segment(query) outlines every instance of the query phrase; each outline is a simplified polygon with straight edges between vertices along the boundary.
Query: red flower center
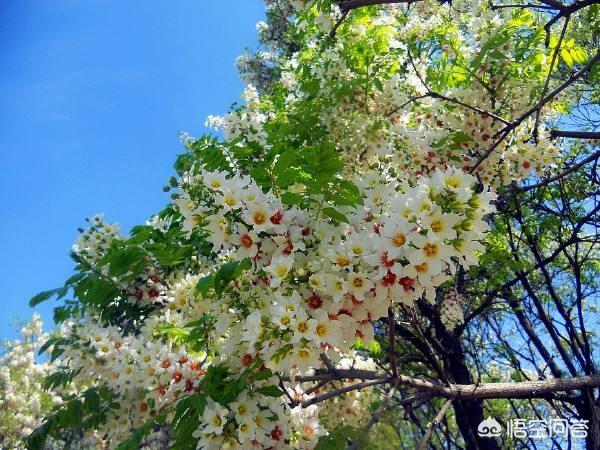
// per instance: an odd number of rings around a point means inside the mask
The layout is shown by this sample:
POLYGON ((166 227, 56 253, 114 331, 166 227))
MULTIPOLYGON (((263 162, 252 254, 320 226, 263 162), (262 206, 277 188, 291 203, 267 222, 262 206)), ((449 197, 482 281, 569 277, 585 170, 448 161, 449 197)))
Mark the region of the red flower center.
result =
POLYGON ((396 280, 396 276, 394 273, 390 272, 387 272, 389 273, 385 275, 382 280, 382 284, 385 286, 391 286, 395 284, 396 280))
POLYGON ((307 301, 309 307, 313 309, 317 309, 321 307, 323 305, 323 301, 321 297, 318 294, 314 293, 310 296, 307 301))
POLYGON ((248 248, 252 247, 253 243, 253 241, 251 237, 247 234, 245 234, 240 237, 240 242, 241 246, 248 249, 248 248))
POLYGON ((283 218, 283 215, 281 211, 277 211, 270 219, 271 223, 277 225, 279 225, 281 222, 283 218))
POLYGON ((280 429, 278 425, 271 431, 271 435, 272 439, 278 441, 282 439, 283 435, 283 433, 280 429))
POLYGON ((389 259, 388 252, 384 252, 380 259, 381 263, 383 266, 388 268, 392 267, 395 263, 395 262, 392 258, 392 260, 389 259))
POLYGON ((398 282, 403 288, 405 292, 406 292, 410 291, 413 285, 415 280, 408 277, 402 277, 398 282))

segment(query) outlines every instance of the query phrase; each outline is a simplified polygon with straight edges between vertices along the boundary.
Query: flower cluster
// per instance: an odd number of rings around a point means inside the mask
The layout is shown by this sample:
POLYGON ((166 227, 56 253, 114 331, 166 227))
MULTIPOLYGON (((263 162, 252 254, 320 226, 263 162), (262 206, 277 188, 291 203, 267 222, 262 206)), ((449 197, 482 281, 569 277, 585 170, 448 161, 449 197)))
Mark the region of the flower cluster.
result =
POLYGON ((257 358, 273 371, 306 370, 320 366, 319 354, 323 352, 347 352, 357 338, 368 344, 373 336, 372 321, 385 316, 392 302, 410 304, 424 296, 433 302, 436 288, 452 274, 458 264, 468 267, 475 264, 487 226, 483 218, 491 209, 490 202, 496 196, 490 192, 475 193, 472 187, 476 179, 456 169, 437 172, 414 187, 406 186, 398 190, 382 176, 368 179, 363 188, 364 206, 347 210, 349 224, 337 223, 327 218, 315 220, 308 211, 285 205, 274 195, 262 192, 252 179, 223 172, 203 172, 196 180, 200 186, 187 186, 189 199, 197 192, 194 207, 182 210, 187 223, 205 224, 214 252, 238 261, 249 260, 252 270, 235 286, 214 301, 221 305, 222 324, 217 325, 226 336, 222 351, 230 356, 230 364, 241 368, 257 358))
POLYGON ((462 298, 452 286, 456 272, 478 264, 498 188, 551 170, 559 151, 550 141, 543 123, 560 112, 555 103, 544 106, 538 119, 514 120, 529 110, 550 69, 543 43, 536 36, 536 17, 529 11, 503 9, 493 13, 484 1, 453 3, 453 9, 435 2, 417 2, 409 15, 399 5, 348 14, 333 40, 328 35, 341 13, 333 2, 268 0, 267 22, 257 26, 265 50, 237 61, 250 83, 244 94, 245 103, 223 117, 209 116, 207 125, 222 132, 224 142, 181 135, 187 151, 175 164, 179 178, 173 177, 167 190, 177 188, 171 205, 133 233, 132 239, 119 236, 118 228, 95 216, 73 248, 86 263, 76 294, 86 298, 63 325, 60 363, 90 385, 106 387, 117 399, 98 433, 112 447, 148 423, 154 424, 151 439, 194 438, 198 448, 315 448, 320 437, 339 424, 357 426, 363 423, 374 388, 311 404, 311 399, 333 388, 329 385, 315 388, 294 380, 308 374, 323 374, 323 365, 375 369, 374 362, 354 353, 375 339, 378 320, 426 301, 439 303, 442 322, 451 330, 463 322, 462 298), (496 34, 511 37, 492 48, 496 34), (166 422, 174 428, 158 432, 166 422))
POLYGON ((72 248, 75 253, 83 256, 92 261, 100 259, 110 247, 113 240, 120 238, 120 229, 118 225, 105 222, 101 213, 86 219, 90 225, 88 228, 79 230, 80 234, 72 248))
POLYGON ((258 93, 255 87, 249 85, 244 93, 244 98, 246 102, 245 107, 227 114, 225 117, 213 116, 209 116, 206 121, 207 127, 222 131, 224 136, 227 141, 234 141, 238 139, 242 139, 249 143, 253 142, 265 146, 267 135, 263 128, 264 124, 268 117, 259 109, 260 101, 258 93))
POLYGON ((131 430, 141 426, 161 411, 165 404, 171 403, 181 395, 196 391, 205 372, 205 355, 200 354, 192 356, 182 348, 176 348, 170 343, 153 338, 154 331, 148 327, 142 329, 138 336, 126 336, 115 327, 102 327, 88 320, 81 320, 77 322, 68 322, 63 325, 62 335, 66 338, 76 340, 80 345, 67 347, 61 357, 61 363, 67 363, 72 367, 79 369, 81 378, 92 380, 99 380, 117 394, 120 401, 120 407, 110 412, 106 425, 107 441, 118 442, 128 436, 131 430))
POLYGON ((443 324, 449 329, 453 329, 457 326, 461 325, 464 321, 464 314, 463 309, 464 297, 455 289, 450 289, 444 293, 444 297, 440 306, 440 318, 443 324))
POLYGON ((35 363, 35 353, 48 337, 42 330, 42 324, 40 318, 37 314, 30 323, 21 329, 22 340, 7 342, 4 346, 6 351, 0 358, 0 421, 1 437, 0 446, 4 448, 25 448, 24 441, 27 437, 38 424, 43 414, 49 410, 54 404, 60 403, 60 397, 50 395, 44 392, 41 385, 44 377, 53 369, 48 363, 35 363))

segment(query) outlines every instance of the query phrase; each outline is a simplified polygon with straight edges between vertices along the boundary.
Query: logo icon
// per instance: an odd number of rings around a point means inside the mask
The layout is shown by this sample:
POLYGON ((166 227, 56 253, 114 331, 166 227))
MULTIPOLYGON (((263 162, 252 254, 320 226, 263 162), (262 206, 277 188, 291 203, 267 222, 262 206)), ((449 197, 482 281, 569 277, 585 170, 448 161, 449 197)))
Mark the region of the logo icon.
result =
POLYGON ((499 437, 502 433, 502 428, 501 424, 492 417, 489 417, 484 420, 478 425, 478 435, 482 437, 499 437))

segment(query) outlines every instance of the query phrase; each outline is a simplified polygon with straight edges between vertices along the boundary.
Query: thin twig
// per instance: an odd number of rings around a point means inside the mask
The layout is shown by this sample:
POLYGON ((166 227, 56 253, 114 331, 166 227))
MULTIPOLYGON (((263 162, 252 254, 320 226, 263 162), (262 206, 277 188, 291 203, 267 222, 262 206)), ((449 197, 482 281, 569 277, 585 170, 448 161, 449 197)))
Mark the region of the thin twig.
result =
POLYGON ((361 390, 365 388, 370 387, 381 384, 389 383, 391 378, 386 378, 388 379, 373 380, 357 383, 330 391, 316 396, 308 400, 306 400, 301 403, 302 408, 307 408, 307 407, 321 402, 341 395, 345 393, 350 392, 354 390, 361 390))
POLYGON ((373 426, 379 421, 382 414, 386 410, 390 408, 390 401, 392 400, 397 388, 397 383, 391 387, 381 405, 373 412, 369 421, 365 427, 362 434, 359 439, 355 440, 350 447, 350 450, 355 450, 361 447, 364 440, 368 435, 373 426))
POLYGON ((395 320, 393 312, 392 307, 388 307, 388 330, 389 350, 390 362, 392 369, 392 374, 395 379, 399 378, 398 377, 398 372, 396 352, 395 324, 395 320))
POLYGON ((419 442, 416 448, 418 450, 426 450, 426 449, 434 431, 440 423, 446 414, 448 410, 452 404, 452 400, 447 400, 430 425, 426 432, 422 438, 419 442))
POLYGON ((524 192, 541 187, 545 186, 553 182, 563 178, 571 173, 575 172, 578 169, 584 165, 596 159, 600 158, 600 150, 591 154, 577 163, 569 167, 562 172, 552 177, 545 179, 545 180, 535 184, 524 186, 520 186, 516 188, 519 192, 524 192))
POLYGON ((528 110, 503 129, 498 132, 501 136, 478 160, 470 170, 472 174, 477 168, 500 144, 506 137, 512 131, 539 108, 543 106, 584 75, 598 62, 600 61, 600 51, 598 51, 594 57, 590 59, 586 65, 572 75, 560 85, 541 99, 536 106, 528 110))
MULTIPOLYGON (((553 54, 547 76, 540 97, 540 103, 543 98, 548 88, 554 67, 561 46, 565 36, 566 31, 568 27, 570 16, 567 16, 563 27, 556 47, 553 54)), ((538 103, 538 107, 536 112, 534 125, 533 136, 536 144, 538 139, 538 129, 540 116, 542 107, 538 103)))

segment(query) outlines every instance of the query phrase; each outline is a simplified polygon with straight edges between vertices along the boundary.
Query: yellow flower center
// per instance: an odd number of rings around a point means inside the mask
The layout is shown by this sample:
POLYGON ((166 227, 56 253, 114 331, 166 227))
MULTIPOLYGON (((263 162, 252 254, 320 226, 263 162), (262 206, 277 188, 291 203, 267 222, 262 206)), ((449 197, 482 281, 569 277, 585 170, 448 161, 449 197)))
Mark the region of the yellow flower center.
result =
POLYGON ((255 224, 260 225, 264 224, 266 221, 266 216, 262 211, 258 211, 253 214, 253 220, 255 224))
POLYGON ((425 262, 421 264, 415 266, 415 270, 419 273, 424 273, 428 271, 428 264, 425 262))
POLYGON ((351 263, 350 259, 345 256, 341 255, 339 256, 338 256, 336 260, 337 264, 343 267, 348 265, 351 263))
POLYGON ((423 251, 426 257, 433 257, 437 256, 439 252, 439 248, 436 244, 428 243, 423 247, 423 251))
POLYGON ((287 274, 288 270, 289 269, 285 266, 278 266, 274 271, 277 277, 282 278, 287 274))
POLYGON ((399 247, 403 246, 406 242, 406 237, 404 233, 398 232, 400 233, 395 234, 392 240, 392 242, 395 247, 399 247))
POLYGON ((460 185, 460 181, 458 178, 454 177, 450 177, 445 181, 446 186, 454 188, 458 188, 460 185))
POLYGON ((358 277, 353 279, 352 283, 355 288, 362 288, 364 285, 364 281, 362 278, 358 278, 358 277))

